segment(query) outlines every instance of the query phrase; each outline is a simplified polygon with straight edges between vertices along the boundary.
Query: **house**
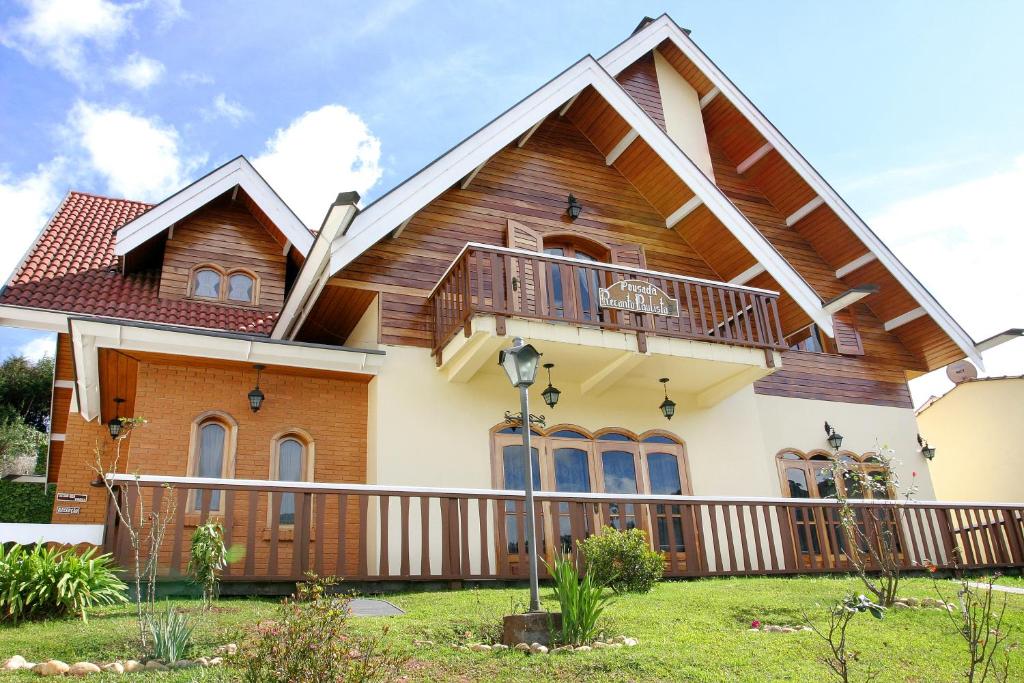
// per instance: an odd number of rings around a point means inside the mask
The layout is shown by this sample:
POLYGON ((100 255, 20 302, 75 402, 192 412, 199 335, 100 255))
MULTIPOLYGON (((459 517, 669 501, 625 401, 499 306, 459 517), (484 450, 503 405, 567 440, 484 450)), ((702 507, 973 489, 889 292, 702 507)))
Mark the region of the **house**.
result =
MULTIPOLYGON (((965 357, 980 364, 980 348, 830 186, 671 18, 648 19, 600 60, 587 55, 382 197, 360 208, 356 194, 341 192, 320 226, 304 226, 244 158, 236 158, 156 205, 70 192, 0 296, 0 323, 59 332, 49 478, 58 488, 53 522, 103 524, 116 535, 117 522, 102 489, 89 486, 113 459, 109 423, 131 415, 149 420, 124 446, 118 480, 127 503, 144 494, 155 507, 175 501, 171 571, 180 571, 189 526, 217 517, 251 550, 237 578, 294 576, 307 567, 354 576, 441 578, 521 576, 523 524, 521 428, 504 416, 518 411, 517 396, 495 361, 499 351, 521 336, 545 354, 533 401, 546 420, 534 428, 532 461, 544 511, 539 530, 546 553, 606 523, 642 526, 671 558, 671 571, 688 574, 840 567, 843 555, 823 499, 831 494, 825 422, 843 434, 842 457, 865 473, 892 466, 906 482, 915 471, 921 500, 935 497, 919 447, 907 379, 965 357), (562 391, 556 407, 543 406, 539 392, 550 384, 562 391), (667 398, 676 404, 670 420, 659 407, 667 398), (891 464, 878 450, 882 444, 896 452, 891 464)), ((902 532, 924 537, 925 550, 905 539, 908 562, 951 555, 948 519, 931 507, 902 532)))
POLYGON ((1024 490, 1018 474, 1024 464, 1024 447, 1015 436, 1015 427, 1024 423, 1024 375, 998 377, 974 377, 957 382, 947 393, 930 399, 916 411, 921 434, 935 450, 935 457, 928 465, 938 498, 946 500, 1024 503, 1024 490))

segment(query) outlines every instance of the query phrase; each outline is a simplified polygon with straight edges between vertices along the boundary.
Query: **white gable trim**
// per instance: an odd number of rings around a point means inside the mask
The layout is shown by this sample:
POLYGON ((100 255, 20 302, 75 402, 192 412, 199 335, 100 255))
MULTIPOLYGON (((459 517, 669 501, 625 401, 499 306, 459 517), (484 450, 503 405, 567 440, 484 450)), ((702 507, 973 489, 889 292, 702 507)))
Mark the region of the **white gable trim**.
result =
POLYGON ((794 269, 727 198, 592 57, 586 57, 565 71, 405 182, 364 209, 353 221, 347 233, 333 242, 330 272, 338 272, 409 217, 514 140, 522 133, 588 86, 592 86, 689 187, 778 283, 827 334, 832 335, 831 318, 822 310, 820 298, 794 269))
POLYGON ((599 63, 612 74, 616 75, 639 58, 666 40, 671 40, 703 73, 710 81, 751 123, 765 139, 817 193, 822 199, 892 274, 920 305, 940 326, 971 360, 980 365, 982 361, 971 338, 839 195, 776 128, 746 97, 669 16, 662 15, 602 57, 599 63))
POLYGON ((123 256, 225 192, 241 187, 280 230, 286 239, 302 253, 306 254, 313 243, 313 236, 262 177, 244 157, 238 157, 179 191, 137 218, 118 229, 116 236, 115 254, 123 256))

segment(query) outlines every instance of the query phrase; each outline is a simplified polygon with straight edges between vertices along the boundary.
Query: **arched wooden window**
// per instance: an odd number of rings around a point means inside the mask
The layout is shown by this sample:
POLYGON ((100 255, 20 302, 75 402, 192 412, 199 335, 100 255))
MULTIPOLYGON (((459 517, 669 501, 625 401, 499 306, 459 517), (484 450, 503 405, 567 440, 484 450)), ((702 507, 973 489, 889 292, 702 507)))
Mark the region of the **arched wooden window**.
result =
POLYGON ((227 278, 227 291, 226 296, 229 301, 240 303, 251 304, 256 303, 256 278, 252 275, 243 271, 236 271, 229 274, 227 278))
MULTIPOLYGON (((273 440, 270 478, 274 480, 295 482, 312 480, 313 463, 313 439, 302 430, 290 430, 277 436, 273 440)), ((280 495, 279 525, 293 525, 295 521, 295 493, 287 492, 280 495)))
POLYGON ((865 498, 890 497, 887 484, 889 475, 888 467, 873 453, 866 453, 860 456, 850 451, 839 451, 838 456, 847 471, 841 483, 835 482, 833 455, 825 451, 818 450, 805 453, 796 449, 786 449, 776 454, 783 495, 794 498, 836 498, 839 485, 848 498, 865 498), (862 485, 865 477, 869 477, 880 484, 874 487, 862 485), (886 489, 886 494, 874 489, 886 489))
MULTIPOLYGON (((211 411, 198 416, 193 422, 191 433, 188 469, 188 474, 195 477, 221 479, 231 477, 233 472, 237 422, 227 414, 217 411, 211 411)), ((214 512, 223 512, 223 499, 219 490, 213 490, 206 494, 209 499, 208 510, 214 512)), ((193 491, 188 502, 188 512, 201 512, 203 504, 202 496, 193 491)))
POLYGON ((219 270, 209 266, 202 266, 193 271, 191 283, 191 292, 193 297, 208 299, 221 300, 223 293, 223 275, 219 270))

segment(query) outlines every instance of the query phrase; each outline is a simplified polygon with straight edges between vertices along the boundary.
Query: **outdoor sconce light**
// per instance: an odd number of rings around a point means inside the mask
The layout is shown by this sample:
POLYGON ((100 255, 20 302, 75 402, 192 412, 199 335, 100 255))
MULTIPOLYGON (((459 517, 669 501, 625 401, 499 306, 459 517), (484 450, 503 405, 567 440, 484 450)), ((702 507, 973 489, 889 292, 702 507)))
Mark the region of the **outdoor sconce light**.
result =
POLYGON ((670 381, 669 378, 662 378, 658 380, 663 384, 664 392, 665 392, 663 401, 659 407, 662 413, 666 419, 671 420, 675 412, 676 403, 667 397, 667 383, 670 381))
POLYGON ((571 192, 568 197, 568 201, 567 214, 571 220, 576 220, 581 214, 582 210, 582 206, 571 192))
POLYGON ((531 344, 525 344, 521 338, 515 337, 513 346, 499 352, 499 364, 505 371, 512 385, 519 388, 531 386, 534 382, 541 354, 531 344))
POLYGON ((843 436, 836 431, 835 428, 826 421, 824 426, 828 442, 831 448, 836 451, 840 450, 843 440, 843 436))
POLYGON ((118 397, 113 399, 116 405, 116 416, 110 420, 107 425, 112 440, 116 441, 121 433, 123 426, 120 414, 120 405, 126 401, 126 399, 118 397))
POLYGON ((266 395, 260 389, 259 384, 261 372, 265 369, 266 365, 258 364, 253 366, 257 372, 256 385, 248 394, 248 402, 253 413, 257 413, 260 409, 266 395))
POLYGON ((547 370, 549 382, 547 388, 542 392, 542 396, 546 404, 553 409, 556 405, 560 397, 560 390, 554 387, 551 382, 551 369, 555 365, 552 363, 546 363, 542 366, 547 370))
POLYGON ((921 453, 923 457, 930 461, 935 458, 936 449, 928 444, 927 440, 923 439, 919 433, 917 436, 917 440, 921 448, 921 453))

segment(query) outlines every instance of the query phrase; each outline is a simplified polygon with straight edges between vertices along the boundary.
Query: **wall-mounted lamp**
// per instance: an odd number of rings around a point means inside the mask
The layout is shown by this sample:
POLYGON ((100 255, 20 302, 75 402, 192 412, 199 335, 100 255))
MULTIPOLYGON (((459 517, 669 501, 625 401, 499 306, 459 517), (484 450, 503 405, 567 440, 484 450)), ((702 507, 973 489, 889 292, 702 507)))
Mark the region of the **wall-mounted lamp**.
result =
POLYGON ((676 403, 667 397, 667 383, 671 380, 668 378, 662 378, 658 380, 663 384, 664 392, 664 399, 659 408, 666 419, 671 420, 671 419, 675 413, 676 403))
POLYGON ((257 413, 260 409, 266 395, 261 390, 259 384, 261 373, 266 367, 266 365, 258 364, 253 366, 257 372, 256 385, 248 394, 248 399, 250 407, 253 413, 257 413))
POLYGON ((917 436, 917 440, 921 449, 921 453, 923 457, 930 461, 930 460, 934 459, 936 453, 936 449, 930 446, 928 442, 919 433, 917 436))
POLYGON ((571 220, 576 220, 581 214, 582 210, 582 206, 571 192, 568 197, 567 215, 569 216, 571 220))
POLYGON ((826 434, 829 445, 834 451, 838 451, 841 447, 843 440, 843 436, 836 431, 835 428, 826 421, 824 424, 826 434))
POLYGON ((542 396, 546 404, 553 409, 556 405, 560 397, 560 390, 554 387, 551 382, 551 369, 555 365, 552 363, 546 363, 542 365, 547 371, 549 382, 547 386, 542 393, 542 396))
POLYGON ((115 413, 115 417, 108 422, 108 428, 111 438, 116 441, 121 433, 123 428, 123 424, 120 414, 120 407, 122 403, 126 402, 126 399, 118 397, 113 399, 116 407, 115 413))

